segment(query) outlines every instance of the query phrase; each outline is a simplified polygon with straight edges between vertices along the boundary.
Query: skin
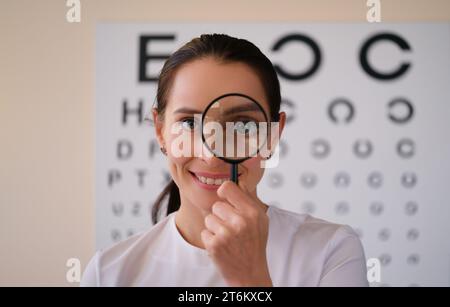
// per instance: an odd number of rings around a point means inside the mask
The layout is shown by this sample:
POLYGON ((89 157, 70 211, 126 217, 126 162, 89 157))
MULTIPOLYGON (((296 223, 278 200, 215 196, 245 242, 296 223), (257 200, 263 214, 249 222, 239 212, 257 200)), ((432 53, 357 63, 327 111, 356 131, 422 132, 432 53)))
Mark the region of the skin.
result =
MULTIPOLYGON (((193 114, 181 113, 173 113, 180 108, 188 107, 201 113, 213 99, 225 93, 236 92, 243 93, 259 101, 266 113, 271 114, 262 84, 254 71, 244 63, 223 63, 211 57, 191 61, 177 70, 170 92, 164 118, 159 117, 155 108, 153 112, 156 133, 159 144, 167 149, 167 158, 170 172, 180 191, 181 205, 175 216, 175 222, 180 233, 187 242, 196 247, 206 250, 226 282, 231 286, 272 286, 266 255, 266 248, 268 236, 268 225, 267 206, 257 197, 257 186, 264 173, 264 168, 259 167, 262 157, 258 156, 250 158, 239 165, 239 186, 230 181, 225 181, 218 189, 210 190, 201 187, 190 172, 206 172, 216 174, 229 174, 230 170, 229 164, 215 157, 200 155, 198 150, 193 150, 191 157, 176 157, 171 147, 176 137, 183 133, 193 133, 188 118, 193 118, 193 114), (182 126, 181 132, 177 134, 170 132, 173 124, 182 126)), ((286 115, 280 111, 279 132, 280 136, 284 127, 286 115)), ((192 141, 201 143, 201 139, 197 137, 192 141)))

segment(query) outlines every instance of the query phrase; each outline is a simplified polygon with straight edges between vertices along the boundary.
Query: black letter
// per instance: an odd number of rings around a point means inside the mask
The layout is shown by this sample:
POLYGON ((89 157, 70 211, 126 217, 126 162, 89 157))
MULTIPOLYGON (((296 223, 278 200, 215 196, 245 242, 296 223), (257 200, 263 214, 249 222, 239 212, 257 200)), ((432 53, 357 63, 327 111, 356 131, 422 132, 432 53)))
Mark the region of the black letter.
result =
POLYGON ((402 124, 406 123, 411 120, 414 114, 414 110, 413 106, 407 99, 403 98, 396 98, 389 102, 388 107, 388 116, 390 120, 397 124, 402 124), (395 114, 392 110, 396 105, 403 105, 405 106, 407 110, 407 114, 403 117, 395 114))
POLYGON ((364 71, 372 77, 376 79, 383 80, 389 80, 397 78, 404 74, 409 68, 411 64, 408 62, 403 62, 398 69, 390 73, 381 73, 373 69, 368 62, 367 55, 371 46, 379 41, 385 40, 389 40, 395 43, 399 46, 401 50, 405 50, 410 51, 411 49, 408 43, 403 39, 397 35, 389 33, 383 33, 373 36, 366 41, 363 45, 360 52, 360 62, 362 67, 364 71))
POLYGON ((132 143, 127 140, 120 140, 117 145, 117 156, 119 160, 125 160, 130 158, 133 152, 132 143))
POLYGON ((147 45, 149 41, 154 40, 174 40, 176 36, 172 35, 153 35, 149 36, 140 36, 139 47, 139 82, 156 82, 159 78, 156 76, 147 77, 146 65, 147 61, 153 59, 162 60, 166 60, 171 54, 155 54, 151 55, 147 53, 147 45))
POLYGON ((129 109, 128 107, 128 103, 126 99, 123 100, 122 111, 122 123, 124 126, 127 122, 128 115, 131 113, 136 113, 138 116, 138 123, 141 124, 143 120, 143 104, 142 100, 139 100, 138 105, 139 106, 135 109, 129 109))
POLYGON ((310 68, 306 72, 302 73, 293 74, 285 71, 281 66, 274 64, 274 68, 279 75, 289 80, 300 80, 305 79, 309 77, 315 73, 319 67, 321 62, 321 54, 318 44, 310 38, 304 35, 300 34, 292 34, 287 36, 283 37, 278 41, 275 44, 272 48, 272 51, 276 51, 280 49, 283 45, 291 41, 299 41, 304 43, 310 47, 314 54, 314 59, 312 64, 310 68))

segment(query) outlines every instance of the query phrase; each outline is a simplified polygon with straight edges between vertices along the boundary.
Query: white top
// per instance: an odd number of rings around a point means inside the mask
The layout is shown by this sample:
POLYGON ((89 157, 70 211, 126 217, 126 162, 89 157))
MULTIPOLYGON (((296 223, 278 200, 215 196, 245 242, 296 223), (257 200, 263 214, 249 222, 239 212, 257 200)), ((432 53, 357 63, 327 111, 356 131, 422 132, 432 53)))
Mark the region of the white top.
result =
MULTIPOLYGON (((305 214, 300 214, 269 206, 267 213, 269 217, 269 233, 267 247, 267 259, 273 286, 368 286, 364 252, 359 238, 349 226, 330 223, 305 214)), ((86 267, 80 286, 227 286, 206 250, 195 247, 184 240, 175 225, 175 211, 146 231, 135 235, 108 248, 97 252, 86 267)))

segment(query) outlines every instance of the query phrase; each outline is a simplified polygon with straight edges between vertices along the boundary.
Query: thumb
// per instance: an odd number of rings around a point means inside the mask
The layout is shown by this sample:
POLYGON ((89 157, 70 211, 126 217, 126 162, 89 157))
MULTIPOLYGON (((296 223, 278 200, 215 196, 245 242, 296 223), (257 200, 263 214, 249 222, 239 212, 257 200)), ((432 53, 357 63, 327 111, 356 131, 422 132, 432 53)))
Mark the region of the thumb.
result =
POLYGON ((253 195, 247 185, 244 181, 240 181, 239 180, 238 185, 243 192, 249 197, 249 203, 254 205, 258 207, 257 205, 262 203, 257 196, 253 195))
POLYGON ((250 192, 247 186, 244 181, 240 181, 239 180, 238 185, 246 194, 250 194, 250 192))

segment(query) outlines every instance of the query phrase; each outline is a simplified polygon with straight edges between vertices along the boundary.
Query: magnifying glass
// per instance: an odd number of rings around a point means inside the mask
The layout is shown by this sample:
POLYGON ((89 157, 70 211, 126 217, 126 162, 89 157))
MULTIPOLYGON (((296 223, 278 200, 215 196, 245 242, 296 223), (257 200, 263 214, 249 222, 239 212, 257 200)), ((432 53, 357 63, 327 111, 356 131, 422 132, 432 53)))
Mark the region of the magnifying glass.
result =
POLYGON ((244 94, 238 93, 228 93, 215 98, 206 108, 202 115, 201 123, 202 141, 206 148, 216 157, 226 162, 231 164, 231 180, 237 184, 238 182, 238 164, 252 157, 256 156, 266 143, 268 138, 268 117, 261 105, 254 99, 244 94))

